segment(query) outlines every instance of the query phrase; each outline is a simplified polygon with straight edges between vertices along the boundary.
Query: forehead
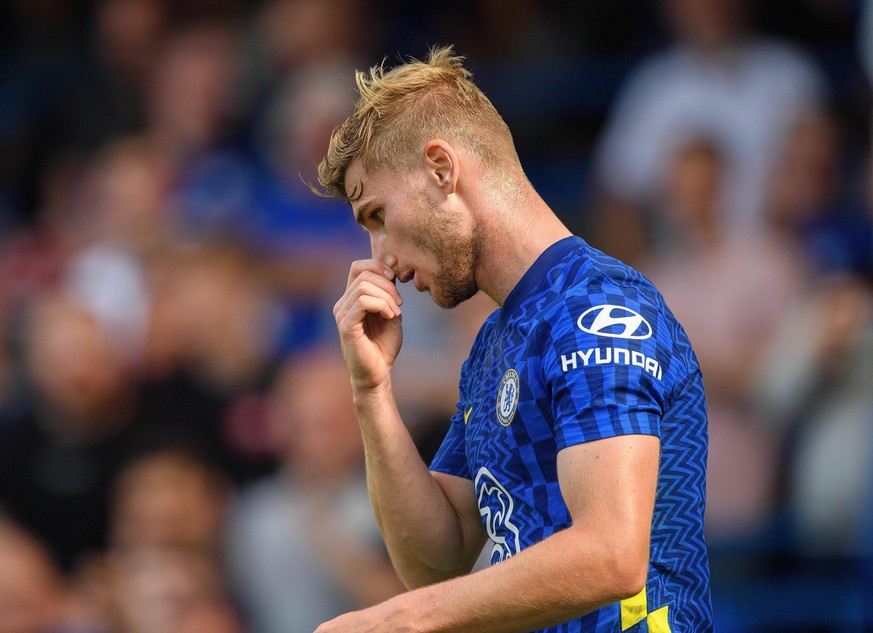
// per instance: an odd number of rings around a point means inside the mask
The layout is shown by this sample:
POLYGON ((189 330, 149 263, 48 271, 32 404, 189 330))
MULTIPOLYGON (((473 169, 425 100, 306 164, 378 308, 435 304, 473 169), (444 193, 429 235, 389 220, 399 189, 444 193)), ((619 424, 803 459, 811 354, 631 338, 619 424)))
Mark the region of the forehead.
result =
POLYGON ((383 167, 368 171, 364 167, 360 158, 355 158, 346 171, 344 182, 345 191, 354 208, 358 202, 365 202, 374 198, 395 193, 403 189, 408 184, 410 173, 399 174, 393 168, 383 167))

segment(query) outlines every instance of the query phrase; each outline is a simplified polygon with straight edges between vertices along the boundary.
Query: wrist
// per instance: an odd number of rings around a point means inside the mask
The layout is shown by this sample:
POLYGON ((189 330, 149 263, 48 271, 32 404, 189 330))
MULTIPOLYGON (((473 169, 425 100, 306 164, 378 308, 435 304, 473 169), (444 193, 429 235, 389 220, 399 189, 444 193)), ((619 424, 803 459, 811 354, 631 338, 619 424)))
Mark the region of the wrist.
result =
POLYGON ((393 387, 389 376, 387 379, 380 383, 373 385, 352 384, 353 400, 356 409, 368 408, 389 401, 393 401, 393 387))
POLYGON ((413 633, 429 633, 436 631, 430 618, 434 611, 424 597, 428 592, 419 590, 415 591, 402 593, 380 604, 376 608, 381 610, 379 617, 380 621, 389 625, 391 630, 413 633))

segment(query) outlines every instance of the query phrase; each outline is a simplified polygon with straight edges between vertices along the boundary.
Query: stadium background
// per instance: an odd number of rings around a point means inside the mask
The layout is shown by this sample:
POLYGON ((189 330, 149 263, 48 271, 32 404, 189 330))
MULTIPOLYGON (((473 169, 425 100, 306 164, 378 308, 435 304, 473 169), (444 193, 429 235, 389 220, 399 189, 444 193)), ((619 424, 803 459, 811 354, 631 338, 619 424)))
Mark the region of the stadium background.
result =
MULTIPOLYGON (((873 65, 873 21, 861 0, 601 0, 572 3, 520 0, 451 2, 336 0, 6 0, 0 14, 0 515, 0 633, 219 633, 311 631, 325 617, 383 599, 397 590, 368 510, 357 434, 329 311, 342 289, 349 260, 367 252, 367 241, 344 206, 316 199, 306 188, 331 130, 349 112, 351 70, 410 55, 422 58, 431 44, 453 43, 511 127, 530 179, 559 215, 592 244, 631 262, 653 278, 686 326, 701 358, 710 401, 712 437, 708 526, 717 628, 721 631, 873 631, 873 326, 869 68, 873 65)), ((454 406, 458 368, 490 303, 481 297, 450 313, 442 312, 405 290, 406 341, 397 374, 399 402, 424 455, 432 454, 454 406)))

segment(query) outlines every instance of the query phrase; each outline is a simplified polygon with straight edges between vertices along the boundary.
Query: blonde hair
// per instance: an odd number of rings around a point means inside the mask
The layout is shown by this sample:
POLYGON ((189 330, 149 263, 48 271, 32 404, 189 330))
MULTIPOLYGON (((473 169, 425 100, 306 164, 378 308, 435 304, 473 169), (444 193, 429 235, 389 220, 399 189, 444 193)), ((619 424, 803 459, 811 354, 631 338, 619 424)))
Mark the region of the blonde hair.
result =
POLYGON ((462 66, 464 58, 455 54, 451 46, 431 48, 427 62, 412 60, 386 72, 383 64, 370 68, 369 73, 356 71, 357 90, 360 96, 352 115, 333 131, 327 153, 318 168, 318 177, 322 190, 315 193, 350 201, 344 183, 347 170, 355 158, 360 157, 366 171, 387 167, 402 169, 411 165, 428 140, 439 138, 462 146, 477 156, 484 164, 494 166, 504 163, 509 158, 518 161, 509 129, 490 101, 471 80, 471 73, 462 66))

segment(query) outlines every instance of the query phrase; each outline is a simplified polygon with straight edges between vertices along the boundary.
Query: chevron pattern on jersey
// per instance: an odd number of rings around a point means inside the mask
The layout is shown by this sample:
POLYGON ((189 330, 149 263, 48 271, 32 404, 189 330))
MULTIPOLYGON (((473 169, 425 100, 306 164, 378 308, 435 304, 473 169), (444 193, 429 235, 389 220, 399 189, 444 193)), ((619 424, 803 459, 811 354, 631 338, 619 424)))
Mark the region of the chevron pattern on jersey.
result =
MULTIPOLYGON (((648 581, 638 621, 624 620, 629 632, 707 633, 712 627, 708 564, 703 534, 707 440, 705 404, 699 366, 685 333, 650 282, 634 270, 592 248, 579 238, 567 238, 548 249, 522 278, 502 306, 485 322, 461 371, 459 408, 431 468, 473 480, 484 524, 492 542, 493 565, 572 523, 558 484, 557 453, 566 446, 626 434, 658 435, 661 442, 661 461, 653 521, 648 581), (500 405, 516 411, 506 427, 496 415, 501 380, 512 370, 518 375, 518 391, 500 405)), ((541 633, 617 633, 622 631, 622 611, 617 603, 573 621, 547 629, 541 633)))

